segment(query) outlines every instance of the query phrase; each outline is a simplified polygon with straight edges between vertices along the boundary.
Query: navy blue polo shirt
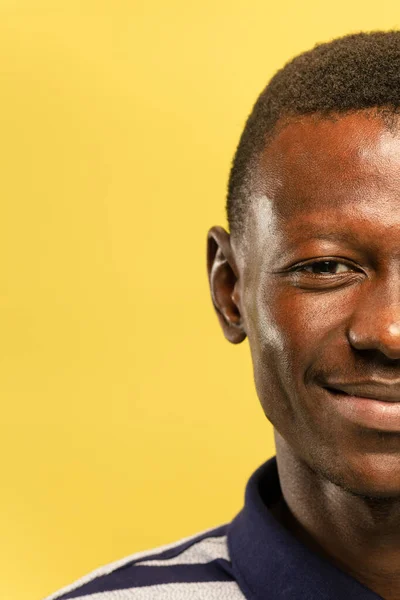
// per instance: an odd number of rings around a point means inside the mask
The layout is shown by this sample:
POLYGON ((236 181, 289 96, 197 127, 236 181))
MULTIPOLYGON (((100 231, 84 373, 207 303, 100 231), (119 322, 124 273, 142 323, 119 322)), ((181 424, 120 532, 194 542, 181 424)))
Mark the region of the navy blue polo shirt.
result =
POLYGON ((383 600, 380 596, 307 547, 278 522, 269 508, 282 497, 275 455, 258 468, 250 478, 246 486, 244 507, 231 522, 161 547, 136 553, 110 564, 101 567, 48 597, 46 600, 131 600, 341 600, 383 600))

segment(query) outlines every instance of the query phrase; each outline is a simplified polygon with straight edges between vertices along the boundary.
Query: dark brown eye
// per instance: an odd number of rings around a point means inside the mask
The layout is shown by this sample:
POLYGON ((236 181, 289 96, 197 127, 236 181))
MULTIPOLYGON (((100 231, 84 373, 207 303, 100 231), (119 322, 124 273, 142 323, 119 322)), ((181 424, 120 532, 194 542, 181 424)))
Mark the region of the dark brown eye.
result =
POLYGON ((318 275, 327 273, 336 275, 350 270, 350 266, 344 263, 328 260, 330 261, 319 261, 315 262, 305 265, 300 266, 296 271, 304 271, 313 274, 318 275))

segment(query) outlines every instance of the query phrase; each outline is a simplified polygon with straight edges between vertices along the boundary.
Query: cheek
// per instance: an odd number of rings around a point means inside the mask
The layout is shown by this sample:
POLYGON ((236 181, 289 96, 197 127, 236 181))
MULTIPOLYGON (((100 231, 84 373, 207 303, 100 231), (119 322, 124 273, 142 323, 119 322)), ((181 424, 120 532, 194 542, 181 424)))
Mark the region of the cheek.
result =
POLYGON ((280 405, 288 404, 303 391, 307 374, 313 366, 321 361, 321 356, 327 358, 336 345, 338 337, 342 335, 343 311, 337 308, 338 299, 332 294, 312 293, 286 285, 281 287, 263 284, 249 299, 247 315, 248 337, 252 355, 255 381, 260 400, 263 404, 270 402, 269 397, 279 398, 280 405))
POLYGON ((290 400, 295 392, 293 381, 293 375, 297 368, 294 359, 297 354, 297 332, 302 329, 297 318, 293 319, 293 313, 285 313, 285 309, 279 302, 279 298, 269 290, 268 294, 259 291, 248 297, 246 305, 246 326, 252 358, 255 385, 260 402, 266 416, 277 429, 283 429, 283 421, 294 420, 290 417, 291 411, 290 400))
POLYGON ((256 350, 258 355, 268 352, 274 355, 279 355, 281 360, 287 361, 292 354, 307 354, 308 350, 312 348, 315 337, 320 335, 324 320, 320 310, 316 307, 306 298, 301 298, 296 290, 281 290, 270 287, 265 290, 260 285, 260 290, 253 296, 248 313, 249 319, 249 342, 256 350))
POLYGON ((251 324, 252 334, 259 348, 268 348, 273 351, 281 354, 284 361, 293 360, 300 364, 317 359, 322 349, 326 348, 333 343, 336 338, 344 333, 346 318, 346 310, 342 295, 335 293, 321 293, 308 291, 286 285, 274 288, 270 286, 267 292, 263 292, 261 287, 255 298, 252 309, 251 324))

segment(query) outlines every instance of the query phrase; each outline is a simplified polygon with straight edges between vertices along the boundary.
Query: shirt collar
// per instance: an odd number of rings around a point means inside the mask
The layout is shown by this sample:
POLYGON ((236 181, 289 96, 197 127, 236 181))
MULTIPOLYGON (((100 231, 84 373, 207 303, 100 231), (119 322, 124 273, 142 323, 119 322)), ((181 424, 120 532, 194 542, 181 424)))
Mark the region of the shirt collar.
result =
POLYGON ((282 494, 280 486, 276 459, 275 455, 258 468, 250 478, 246 486, 244 507, 228 526, 228 545, 235 577, 247 599, 256 600, 333 600, 343 599, 364 600, 382 600, 381 596, 371 591, 352 577, 305 546, 275 519, 267 505, 273 502, 282 494))

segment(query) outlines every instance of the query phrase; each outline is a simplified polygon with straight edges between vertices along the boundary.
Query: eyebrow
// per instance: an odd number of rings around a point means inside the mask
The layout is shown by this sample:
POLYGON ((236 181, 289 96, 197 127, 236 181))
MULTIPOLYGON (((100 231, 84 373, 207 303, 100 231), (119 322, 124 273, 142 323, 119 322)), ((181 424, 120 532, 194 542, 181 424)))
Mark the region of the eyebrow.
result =
POLYGON ((335 241, 344 242, 353 245, 360 245, 360 238, 356 235, 351 232, 347 231, 338 231, 328 230, 324 231, 318 230, 320 231, 311 230, 311 228, 307 228, 305 229, 300 226, 301 238, 295 238, 289 246, 291 248, 303 242, 308 242, 314 240, 320 240, 335 241))
POLYGON ((347 231, 320 231, 313 234, 316 239, 324 239, 333 240, 346 241, 354 243, 354 242, 359 243, 359 237, 351 232, 347 231))

